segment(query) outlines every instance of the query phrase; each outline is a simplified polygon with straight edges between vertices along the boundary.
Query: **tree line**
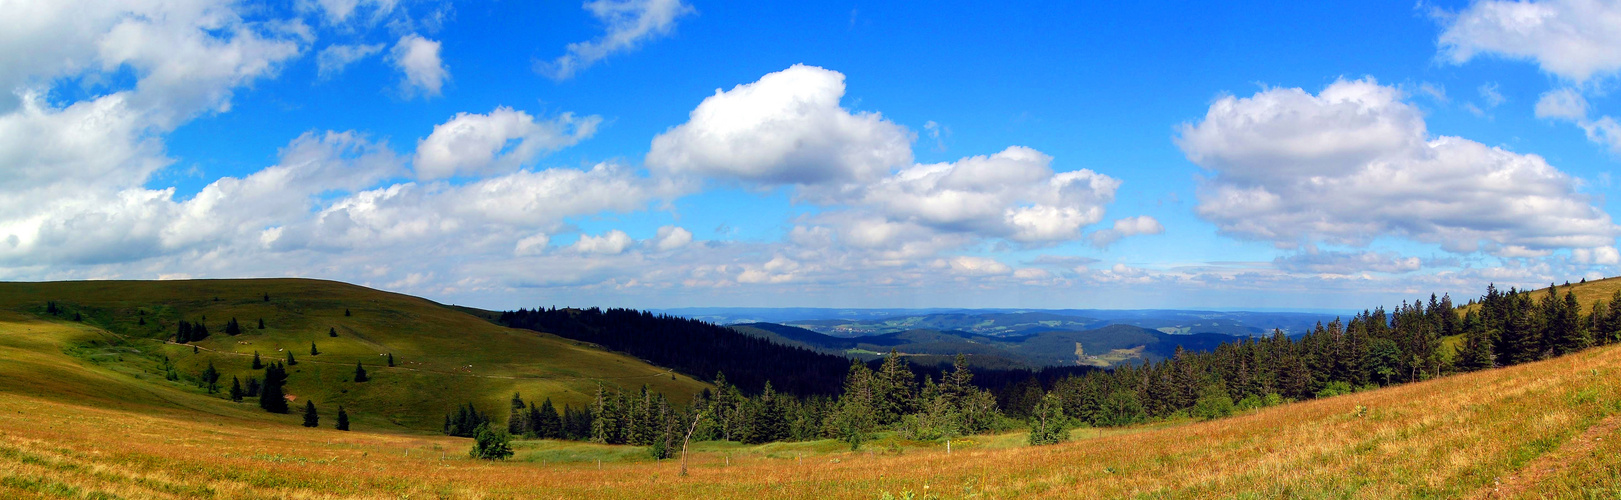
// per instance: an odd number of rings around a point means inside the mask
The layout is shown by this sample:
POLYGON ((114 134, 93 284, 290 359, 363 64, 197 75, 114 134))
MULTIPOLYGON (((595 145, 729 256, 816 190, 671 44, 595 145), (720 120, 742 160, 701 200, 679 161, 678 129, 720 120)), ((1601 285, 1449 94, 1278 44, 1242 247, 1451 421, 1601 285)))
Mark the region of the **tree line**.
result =
MULTIPOLYGON (((582 412, 590 426, 588 436, 579 427, 568 433, 537 429, 555 429, 555 414, 537 418, 533 403, 521 407, 515 396, 508 429, 514 434, 647 446, 654 457, 665 458, 686 438, 751 443, 837 438, 857 447, 880 431, 892 431, 910 439, 927 440, 981 433, 1022 425, 1029 427, 1032 445, 1061 441, 1073 425, 1124 426, 1158 419, 1223 417, 1239 411, 1429 379, 1456 373, 1531 362, 1621 340, 1621 291, 1585 310, 1568 286, 1537 294, 1489 286, 1483 296, 1460 308, 1447 295, 1404 303, 1390 312, 1381 307, 1355 314, 1349 321, 1334 320, 1293 338, 1276 330, 1271 336, 1235 339, 1205 353, 1182 350, 1164 361, 1097 370, 1004 373, 992 391, 975 384, 964 357, 958 356, 950 371, 912 366, 893 351, 875 367, 850 359, 838 394, 792 394, 777 390, 768 376, 756 393, 728 381, 725 371, 715 376, 714 385, 680 406, 643 386, 638 393, 600 387, 593 404, 582 412)), ((559 315, 672 319, 623 309, 614 314, 551 311, 504 315, 503 321, 516 317, 557 319, 559 315)), ((556 323, 525 322, 540 328, 557 328, 556 323)))

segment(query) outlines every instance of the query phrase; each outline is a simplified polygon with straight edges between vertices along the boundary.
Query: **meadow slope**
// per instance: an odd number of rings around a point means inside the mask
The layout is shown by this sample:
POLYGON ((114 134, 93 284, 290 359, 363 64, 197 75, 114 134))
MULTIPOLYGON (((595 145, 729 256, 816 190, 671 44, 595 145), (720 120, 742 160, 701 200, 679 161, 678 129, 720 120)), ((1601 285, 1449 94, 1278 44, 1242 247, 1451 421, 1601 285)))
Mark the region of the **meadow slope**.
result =
POLYGON ((0 497, 253 498, 620 498, 871 497, 908 492, 945 498, 1112 497, 1208 498, 1345 497, 1613 497, 1621 495, 1621 452, 1617 416, 1621 414, 1621 345, 1599 348, 1556 359, 1314 401, 1288 404, 1216 421, 1178 422, 1106 431, 1076 429, 1073 442, 1045 447, 1018 446, 1021 435, 983 436, 957 442, 951 455, 936 445, 902 442, 897 455, 882 441, 854 454, 831 442, 743 446, 704 442, 691 459, 691 476, 681 477, 678 461, 649 462, 634 448, 540 441, 518 443, 518 460, 496 463, 465 459, 470 440, 430 435, 306 429, 279 418, 170 385, 145 383, 107 366, 61 353, 57 339, 102 334, 82 324, 9 314, 0 320, 0 497))
MULTIPOLYGON (((233 376, 244 382, 263 373, 250 367, 255 351, 267 362, 295 357, 287 389, 300 407, 306 399, 333 413, 340 404, 349 411, 360 429, 430 432, 440 429, 444 413, 468 401, 504 420, 510 396, 516 391, 528 398, 551 397, 560 409, 565 403, 579 407, 591 401, 599 384, 635 389, 645 383, 681 402, 708 385, 681 374, 593 346, 544 333, 498 326, 461 310, 419 298, 336 282, 304 279, 251 279, 245 280, 131 281, 0 283, 0 322, 10 343, 27 343, 31 348, 13 354, 62 368, 75 363, 96 367, 92 373, 58 369, 47 375, 0 378, 0 391, 77 402, 85 391, 120 402, 175 399, 167 393, 204 394, 191 380, 211 363, 223 374, 222 385, 228 389, 233 376), (167 342, 179 321, 205 322, 212 334, 191 347, 167 342), (352 382, 356 362, 364 364, 372 380, 362 383, 352 382), (244 329, 240 335, 225 335, 224 324, 234 317, 244 329), (183 380, 164 382, 166 357, 183 380), (54 316, 44 314, 48 300, 66 311, 54 316), (397 366, 386 367, 386 354, 393 354, 397 366), (312 342, 321 354, 309 355, 312 342)), ((213 413, 216 403, 189 406, 213 413)), ((294 415, 280 417, 287 422, 298 422, 294 415)))

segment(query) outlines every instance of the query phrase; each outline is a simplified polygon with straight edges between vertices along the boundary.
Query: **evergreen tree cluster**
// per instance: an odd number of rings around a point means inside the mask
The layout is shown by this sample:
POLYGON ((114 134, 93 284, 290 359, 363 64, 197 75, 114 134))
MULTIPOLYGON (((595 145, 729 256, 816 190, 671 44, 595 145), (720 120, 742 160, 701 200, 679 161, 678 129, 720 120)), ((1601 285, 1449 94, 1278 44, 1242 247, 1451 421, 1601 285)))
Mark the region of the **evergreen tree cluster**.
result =
MULTIPOLYGON (((290 412, 285 396, 284 388, 287 378, 287 374, 284 367, 279 363, 274 362, 265 367, 264 380, 258 391, 259 403, 260 407, 268 412, 284 414, 290 412)), ((249 391, 253 390, 254 380, 250 378, 249 385, 249 391)))
POLYGON ((235 318, 231 318, 227 323, 224 329, 224 333, 234 336, 242 333, 242 330, 239 324, 235 318))
POLYGON ((1587 313, 1569 289, 1551 286, 1545 295, 1488 287, 1486 294, 1462 315, 1447 296, 1406 303, 1388 314, 1383 308, 1362 312, 1343 325, 1338 319, 1294 339, 1275 331, 1271 337, 1224 343, 1211 353, 1178 352, 1172 359, 1141 366, 1129 365, 1062 379, 1052 387, 1068 418, 1098 426, 1117 426, 1181 414, 1201 418, 1218 418, 1239 410, 1268 406, 1286 401, 1332 396, 1363 389, 1425 380, 1449 374, 1530 362, 1569 353, 1595 345, 1621 341, 1621 313, 1611 306, 1621 300, 1621 291, 1607 301, 1597 301, 1587 313), (1451 356, 1443 351, 1442 338, 1461 338, 1460 346, 1451 356))
POLYGON ((785 346, 702 321, 629 309, 553 309, 505 311, 498 320, 504 325, 546 332, 572 339, 594 343, 614 351, 624 352, 653 364, 689 374, 727 373, 732 383, 751 394, 760 392, 769 380, 777 391, 796 395, 835 394, 839 389, 848 359, 796 347, 785 346))
POLYGON ((443 428, 443 434, 460 437, 474 437, 477 429, 490 423, 490 418, 485 414, 477 410, 471 403, 467 403, 464 407, 459 407, 456 413, 446 415, 443 428))
MULTIPOLYGON (((512 407, 507 430, 510 435, 521 436, 532 439, 582 439, 587 436, 566 432, 564 415, 557 411, 550 398, 546 398, 538 407, 532 400, 526 404, 516 392, 512 400, 512 407)), ((565 414, 573 414, 573 409, 565 406, 565 414)), ((589 423, 585 429, 589 432, 589 423)))
POLYGON ((176 342, 184 344, 204 339, 210 334, 206 326, 201 322, 195 323, 191 323, 187 321, 180 321, 177 327, 176 342))
POLYGON ((797 397, 775 391, 769 380, 759 393, 748 397, 723 374, 717 374, 716 390, 699 393, 691 403, 679 408, 644 385, 639 392, 629 394, 600 387, 590 411, 590 440, 601 443, 649 446, 654 458, 666 458, 677 451, 690 428, 694 439, 736 441, 753 444, 772 442, 839 438, 856 447, 884 428, 898 430, 913 439, 935 439, 981 433, 997 429, 1001 418, 994 395, 971 384, 972 375, 963 356, 938 382, 931 376, 919 377, 898 354, 892 352, 875 372, 860 362, 849 363, 843 394, 836 399, 824 396, 797 397))

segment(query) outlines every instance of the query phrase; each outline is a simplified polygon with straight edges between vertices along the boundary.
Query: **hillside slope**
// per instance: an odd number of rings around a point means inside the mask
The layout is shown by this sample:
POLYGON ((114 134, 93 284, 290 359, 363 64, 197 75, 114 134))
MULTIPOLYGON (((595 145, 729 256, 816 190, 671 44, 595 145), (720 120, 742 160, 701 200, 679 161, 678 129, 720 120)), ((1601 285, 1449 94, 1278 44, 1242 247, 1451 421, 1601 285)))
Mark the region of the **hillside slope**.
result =
POLYGON ((191 380, 211 363, 223 374, 222 385, 228 389, 233 376, 244 382, 263 373, 249 367, 255 351, 267 362, 285 359, 289 351, 299 363, 291 367, 287 393, 333 411, 341 404, 356 418, 356 428, 426 431, 439 430, 445 413, 468 401, 504 420, 510 394, 520 391, 527 399, 552 398, 557 405, 582 406, 592 399, 599 383, 634 388, 645 383, 673 398, 685 398, 705 387, 701 382, 628 357, 544 333, 500 327, 467 313, 423 299, 336 282, 301 279, 58 282, 54 283, 0 283, 0 311, 5 311, 0 342, 13 347, 8 356, 31 360, 33 368, 7 367, 27 376, 34 370, 55 375, 0 378, 0 390, 70 401, 108 391, 116 402, 140 393, 153 395, 136 402, 145 405, 181 404, 215 414, 235 406, 212 395, 201 404, 171 393, 204 394, 191 380), (192 347, 166 343, 181 320, 206 324, 212 334, 192 347), (372 380, 360 383, 351 381, 357 362, 364 364, 372 380), (241 335, 225 335, 225 323, 234 318, 243 326, 241 335), (165 356, 183 380, 165 382, 165 356), (44 314, 49 301, 64 311, 53 316, 44 314), (397 367, 386 367, 386 354, 394 355, 397 367), (29 381, 73 380, 42 385, 29 381), (75 364, 97 368, 89 371, 74 369, 75 364), (310 355, 312 342, 321 354, 310 355))
POLYGON ((838 442, 765 445, 776 450, 710 446, 690 458, 691 477, 681 477, 677 461, 490 463, 465 459, 467 439, 306 429, 284 422, 266 422, 255 412, 206 413, 182 408, 187 405, 220 406, 219 402, 155 385, 151 395, 130 395, 103 385, 120 377, 99 366, 82 366, 42 345, 53 338, 85 335, 86 327, 0 314, 0 497, 277 498, 521 497, 594 498, 708 498, 809 497, 873 498, 884 493, 929 492, 943 497, 1024 498, 1061 496, 1194 498, 1615 497, 1621 490, 1621 393, 1614 381, 1621 373, 1621 345, 1599 348, 1556 359, 1278 407, 1210 422, 1179 422, 1117 430, 1076 430, 1070 443, 1041 447, 1011 446, 1020 436, 981 436, 957 441, 954 452, 908 442, 905 454, 845 452, 838 442), (44 397, 57 389, 78 391, 72 398, 44 397))

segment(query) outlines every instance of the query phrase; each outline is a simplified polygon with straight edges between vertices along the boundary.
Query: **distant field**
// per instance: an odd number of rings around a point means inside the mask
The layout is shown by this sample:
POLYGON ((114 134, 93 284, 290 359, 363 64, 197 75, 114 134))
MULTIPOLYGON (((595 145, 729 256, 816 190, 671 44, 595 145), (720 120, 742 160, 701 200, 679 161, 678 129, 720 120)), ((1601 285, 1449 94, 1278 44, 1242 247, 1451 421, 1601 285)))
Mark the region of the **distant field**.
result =
POLYGON ((939 444, 878 441, 859 453, 829 441, 748 446, 700 442, 691 458, 691 476, 680 477, 678 461, 651 462, 638 448, 544 441, 518 443, 516 460, 493 464, 464 458, 470 440, 425 434, 339 431, 300 428, 290 418, 270 415, 120 369, 115 352, 90 358, 63 353, 63 345, 105 334, 72 321, 44 321, 17 313, 0 313, 0 497, 153 498, 650 498, 869 498, 906 492, 943 498, 1144 497, 1184 498, 1621 497, 1621 390, 1621 346, 1605 347, 1557 359, 1279 407, 1210 422, 1174 422, 1100 432, 1086 428, 1072 432, 1073 442, 1046 447, 1024 447, 1021 433, 976 437, 956 443, 948 456, 939 444))

